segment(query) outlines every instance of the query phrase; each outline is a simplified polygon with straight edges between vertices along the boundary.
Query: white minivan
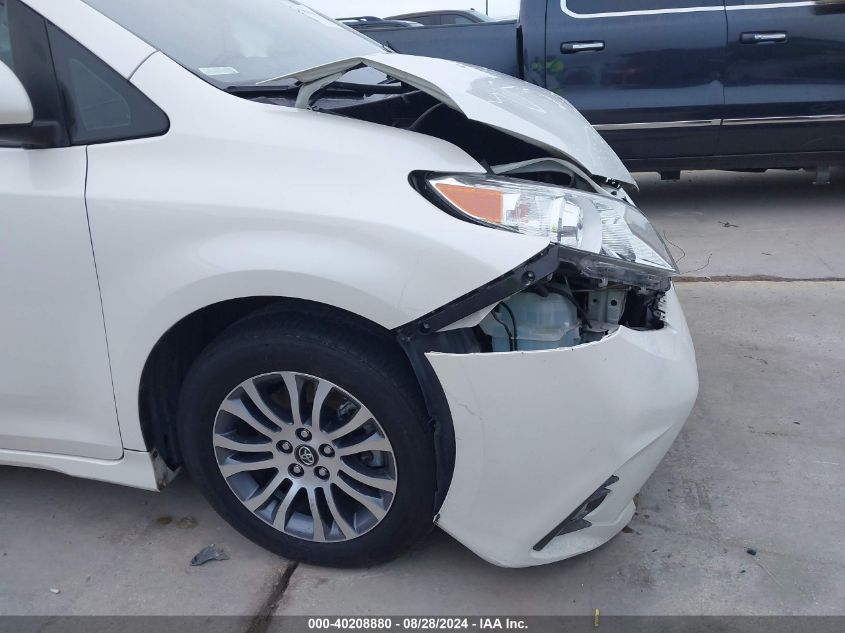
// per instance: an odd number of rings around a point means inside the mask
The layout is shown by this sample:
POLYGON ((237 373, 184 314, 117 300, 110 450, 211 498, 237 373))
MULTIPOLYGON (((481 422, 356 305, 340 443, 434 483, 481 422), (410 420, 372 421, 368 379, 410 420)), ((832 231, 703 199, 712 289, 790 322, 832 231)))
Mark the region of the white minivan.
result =
POLYGON ((693 346, 671 280, 677 269, 663 241, 627 195, 637 186, 609 147, 565 100, 538 87, 474 66, 398 54, 292 0, 0 0, 0 464, 34 467, 156 491, 183 467, 222 516, 248 538, 288 558, 326 565, 369 565, 397 556, 438 525, 485 559, 503 566, 527 566, 558 560, 595 548, 620 531, 634 513, 633 499, 678 434, 696 398, 698 383, 693 346))

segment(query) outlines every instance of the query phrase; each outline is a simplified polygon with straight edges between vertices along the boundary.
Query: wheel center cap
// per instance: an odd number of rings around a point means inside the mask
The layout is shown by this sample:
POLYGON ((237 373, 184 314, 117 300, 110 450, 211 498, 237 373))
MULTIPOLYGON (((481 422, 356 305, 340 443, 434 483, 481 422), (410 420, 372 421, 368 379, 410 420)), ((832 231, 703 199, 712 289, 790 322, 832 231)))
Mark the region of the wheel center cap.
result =
POLYGON ((315 465, 318 461, 318 454, 310 446, 304 445, 299 445, 295 451, 295 456, 298 462, 304 466, 311 467, 315 465))

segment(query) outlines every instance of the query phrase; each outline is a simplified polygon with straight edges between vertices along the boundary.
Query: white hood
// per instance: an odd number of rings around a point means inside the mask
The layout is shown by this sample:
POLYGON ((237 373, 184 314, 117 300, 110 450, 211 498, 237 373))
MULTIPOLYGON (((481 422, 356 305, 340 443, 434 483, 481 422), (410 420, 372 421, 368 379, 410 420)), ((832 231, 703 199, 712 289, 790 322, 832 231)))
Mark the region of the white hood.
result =
POLYGON ((497 72, 468 64, 426 57, 385 53, 347 59, 286 75, 305 83, 316 82, 364 64, 427 93, 474 121, 485 124, 550 152, 551 156, 568 158, 581 165, 593 175, 629 184, 635 184, 633 178, 615 153, 582 115, 567 101, 558 95, 529 83, 497 72))

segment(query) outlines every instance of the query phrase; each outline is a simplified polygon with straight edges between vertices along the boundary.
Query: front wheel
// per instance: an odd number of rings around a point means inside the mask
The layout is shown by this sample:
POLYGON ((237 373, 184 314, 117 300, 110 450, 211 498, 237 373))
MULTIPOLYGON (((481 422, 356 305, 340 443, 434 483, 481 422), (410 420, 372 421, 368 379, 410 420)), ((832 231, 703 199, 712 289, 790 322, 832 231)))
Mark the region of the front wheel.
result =
POLYGON ((186 378, 180 398, 179 437, 186 468, 205 496, 225 519, 247 537, 274 552, 294 560, 329 566, 368 566, 395 557, 423 537, 432 526, 434 495, 433 442, 417 384, 402 355, 386 339, 345 319, 319 324, 305 315, 283 314, 247 320, 225 332, 200 355, 186 378))

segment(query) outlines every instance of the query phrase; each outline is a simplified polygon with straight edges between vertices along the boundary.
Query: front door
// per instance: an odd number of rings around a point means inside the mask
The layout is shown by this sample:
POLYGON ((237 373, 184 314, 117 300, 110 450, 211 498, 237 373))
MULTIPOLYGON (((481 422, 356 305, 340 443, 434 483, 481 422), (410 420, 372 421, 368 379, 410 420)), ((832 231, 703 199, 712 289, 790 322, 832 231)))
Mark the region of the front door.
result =
POLYGON ((715 153, 724 97, 722 80, 726 39, 726 19, 722 0, 548 0, 545 67, 546 87, 572 102, 600 132, 623 160, 711 155, 715 153))
MULTIPOLYGON (((85 146, 25 149, 7 144, 0 146, 0 449, 70 455, 116 460, 123 454, 117 422, 96 269, 88 225, 85 201, 87 159, 85 146)), ((56 104, 49 103, 45 86, 56 85, 43 20, 16 0, 0 0, 0 58, 17 74, 30 93, 37 119, 56 104)))
POLYGON ((723 154, 815 152, 834 150, 845 151, 845 0, 820 0, 815 2, 727 0, 728 32, 728 53, 725 80, 725 117, 719 151, 723 154))

